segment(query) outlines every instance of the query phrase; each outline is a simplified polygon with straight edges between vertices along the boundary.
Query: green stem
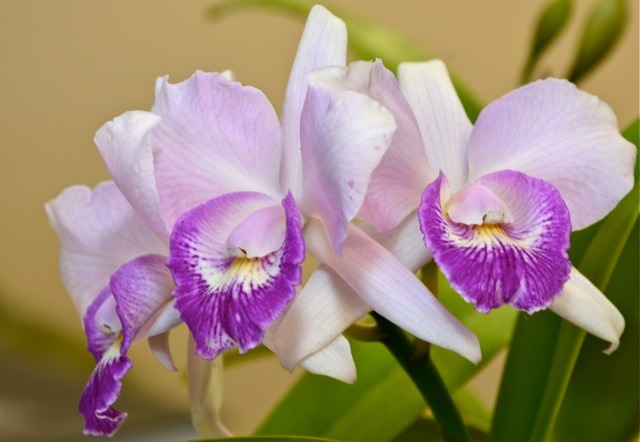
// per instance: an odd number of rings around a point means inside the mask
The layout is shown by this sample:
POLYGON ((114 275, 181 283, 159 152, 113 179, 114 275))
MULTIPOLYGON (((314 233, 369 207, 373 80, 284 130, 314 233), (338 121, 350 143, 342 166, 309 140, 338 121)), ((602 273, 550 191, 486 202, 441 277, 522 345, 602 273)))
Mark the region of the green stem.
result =
POLYGON ((452 399, 444 383, 432 361, 429 357, 415 358, 416 346, 402 330, 375 312, 371 313, 385 335, 381 341, 394 356, 412 380, 431 409, 435 418, 442 428, 444 438, 448 441, 470 441, 470 436, 452 399))

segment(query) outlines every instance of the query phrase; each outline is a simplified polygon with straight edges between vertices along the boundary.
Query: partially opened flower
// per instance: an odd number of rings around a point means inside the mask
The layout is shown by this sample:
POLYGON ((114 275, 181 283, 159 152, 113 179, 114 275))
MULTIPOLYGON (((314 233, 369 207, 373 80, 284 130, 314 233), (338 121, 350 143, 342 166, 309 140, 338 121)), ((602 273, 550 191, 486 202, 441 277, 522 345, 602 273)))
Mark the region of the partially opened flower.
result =
POLYGON ((59 237, 61 246, 60 265, 63 282, 82 319, 88 342, 88 349, 96 359, 97 365, 83 392, 79 408, 86 421, 84 432, 89 435, 112 435, 126 419, 127 414, 119 412, 112 407, 120 392, 120 381, 132 365, 127 352, 132 343, 147 338, 152 349, 160 361, 170 369, 174 369, 167 345, 168 330, 180 322, 172 303, 171 291, 176 287, 165 264, 167 247, 136 213, 112 182, 99 184, 93 191, 83 186, 70 187, 46 205, 49 220, 59 237))
POLYGON ((406 64, 400 70, 400 82, 420 121, 423 132, 438 130, 437 122, 441 122, 445 135, 437 145, 427 146, 433 171, 440 171, 439 177, 425 189, 418 214, 425 242, 435 260, 456 290, 479 311, 486 312, 505 303, 530 313, 548 307, 612 343, 611 350, 615 349, 624 325, 621 315, 601 293, 571 266, 567 254, 570 232, 588 226, 604 217, 632 187, 635 148, 620 135, 615 116, 609 106, 564 80, 548 79, 535 82, 520 88, 492 103, 483 110, 474 128, 465 117, 456 94, 441 94, 438 90, 452 90, 445 68, 440 62, 421 64, 406 64))
MULTIPOLYGON (((224 75, 199 72, 186 81, 172 86, 164 77, 157 82, 156 101, 151 112, 130 112, 105 125, 95 138, 113 178, 131 202, 159 230, 171 231, 169 266, 176 282, 176 307, 196 339, 196 353, 209 359, 236 345, 242 353, 262 343, 266 331, 286 309, 300 283, 300 266, 306 249, 342 273, 356 291, 395 321, 412 323, 425 338, 452 349, 476 361, 479 357, 478 340, 433 298, 415 276, 391 254, 350 222, 361 208, 371 174, 386 151, 397 125, 389 111, 363 93, 328 89, 308 82, 303 74, 321 66, 344 64, 346 45, 345 24, 320 7, 312 9, 291 74, 281 123, 262 92, 229 80, 224 75)), ((330 346, 348 354, 348 344, 342 336, 336 336, 317 350, 330 346)), ((276 352, 287 351, 277 345, 276 352)))

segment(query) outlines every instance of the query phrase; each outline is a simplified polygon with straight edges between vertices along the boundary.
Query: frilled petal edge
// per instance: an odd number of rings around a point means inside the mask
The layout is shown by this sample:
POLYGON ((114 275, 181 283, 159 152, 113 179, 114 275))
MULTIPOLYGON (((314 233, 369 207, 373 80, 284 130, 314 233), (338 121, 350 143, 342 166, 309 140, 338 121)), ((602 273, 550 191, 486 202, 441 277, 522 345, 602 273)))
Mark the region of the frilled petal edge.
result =
POLYGON ((211 200, 183 215, 176 224, 171 239, 171 253, 167 265, 171 270, 177 285, 174 295, 177 299, 175 305, 194 336, 197 354, 206 359, 211 359, 227 349, 237 346, 242 354, 261 343, 266 329, 281 315, 295 294, 295 288, 301 281, 301 263, 304 259, 305 248, 301 232, 302 218, 290 193, 282 202, 286 222, 285 237, 282 246, 264 256, 251 258, 228 254, 228 240, 231 232, 250 215, 263 208, 275 204, 269 196, 260 193, 242 192, 224 195, 211 200))

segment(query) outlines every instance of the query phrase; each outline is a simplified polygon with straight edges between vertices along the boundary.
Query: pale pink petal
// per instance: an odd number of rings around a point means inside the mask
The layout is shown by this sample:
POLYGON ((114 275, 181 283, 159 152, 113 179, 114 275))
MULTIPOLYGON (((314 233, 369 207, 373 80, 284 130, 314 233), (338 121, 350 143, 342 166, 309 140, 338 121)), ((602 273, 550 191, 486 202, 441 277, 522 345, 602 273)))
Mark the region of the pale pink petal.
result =
MULTIPOLYGON (((315 234, 317 228, 304 232, 308 251, 328 265, 349 284, 356 293, 374 310, 396 324, 419 338, 458 353, 473 362, 478 362, 481 356, 478 338, 445 309, 412 272, 405 267, 391 253, 368 236, 354 225, 349 225, 349 234, 344 243, 343 256, 336 255, 332 247, 323 235, 315 234)), ((309 224, 319 223, 315 220, 310 220, 309 224)))
POLYGON ((390 231, 381 233, 373 231, 366 231, 369 235, 389 251, 406 267, 411 271, 415 273, 432 259, 432 255, 423 245, 423 235, 420 229, 420 222, 415 209, 396 227, 390 231))
POLYGON ((172 227, 180 215, 204 202, 227 193, 242 191, 258 191, 269 195, 278 200, 282 198, 279 181, 279 172, 281 153, 280 125, 272 106, 261 91, 227 80, 223 75, 196 72, 192 77, 181 83, 171 85, 166 77, 158 79, 156 98, 152 111, 162 117, 162 122, 154 127, 151 134, 157 187, 160 199, 160 209, 162 217, 168 227, 172 227))
POLYGON ((338 275, 326 266, 322 265, 314 271, 283 317, 275 335, 276 352, 282 365, 286 370, 291 370, 304 359, 326 347, 337 338, 352 324, 370 311, 371 309, 338 275))
POLYGON ((428 178, 430 183, 436 178, 441 169, 449 178, 454 191, 458 190, 466 184, 467 178, 467 150, 469 138, 473 127, 467 116, 455 90, 445 66, 439 59, 427 62, 415 63, 401 63, 398 68, 398 77, 401 88, 412 108, 418 122, 431 169, 431 173, 428 178))
POLYGON ((311 10, 299 45, 290 76, 285 97, 282 115, 283 149, 281 168, 281 184, 284 191, 291 190, 296 199, 300 195, 302 182, 302 175, 300 149, 300 119, 307 88, 306 73, 321 67, 333 65, 344 66, 346 62, 347 32, 344 22, 333 15, 322 6, 316 5, 311 10))
POLYGON ((169 233, 160 216, 158 194, 155 183, 152 146, 150 142, 149 132, 160 122, 161 118, 151 112, 131 111, 120 116, 102 126, 96 134, 94 140, 112 178, 123 194, 140 215, 151 227, 156 233, 168 243, 169 233))
MULTIPOLYGON (((291 369, 306 357, 327 346, 336 339, 351 325, 371 310, 368 304, 363 301, 344 280, 325 264, 321 264, 313 273, 284 316, 278 327, 275 339, 278 345, 278 356, 284 368, 291 369)), ((398 258, 402 265, 415 272, 433 258, 430 253, 423 245, 423 238, 416 213, 412 212, 400 225, 391 231, 379 233, 372 229, 372 237, 398 258)), ((317 224, 308 225, 305 230, 323 228, 317 224)))
POLYGON ((300 362, 300 366, 311 373, 328 376, 351 384, 355 382, 356 378, 356 368, 351 354, 350 345, 347 339, 340 335, 326 347, 307 357, 300 362))
POLYGON ((624 330, 625 322, 623 317, 614 305, 585 277, 577 269, 572 268, 569 281, 564 284, 562 295, 551 304, 550 309, 560 316, 596 336, 611 343, 610 347, 604 352, 608 354, 616 350, 619 344, 619 338, 624 330))
MULTIPOLYGON (((356 376, 355 364, 352 357, 348 341, 342 336, 338 336, 337 338, 329 342, 323 347, 299 361, 300 366, 311 373, 327 376, 348 383, 354 383, 356 376)), ((280 316, 266 331, 263 344, 268 348, 279 356, 276 341, 276 337, 283 318, 285 316, 280 316)), ((290 371, 297 365, 294 363, 290 368, 284 367, 290 371)), ((287 352, 287 347, 282 350, 287 352)))
POLYGON ((301 138, 304 180, 303 198, 301 202, 301 210, 308 216, 316 216, 321 218, 334 249, 339 250, 346 235, 346 226, 355 217, 363 202, 371 176, 388 147, 396 126, 393 116, 385 108, 365 95, 351 91, 337 92, 320 84, 322 78, 309 75, 310 83, 301 119, 301 138))
POLYGON ((81 186, 76 186, 65 189, 57 198, 47 203, 46 210, 50 223, 58 235, 61 247, 60 258, 60 266, 63 283, 82 318, 88 306, 108 284, 110 276, 120 265, 144 254, 154 253, 167 254, 167 247, 137 214, 113 182, 100 183, 94 190, 81 186))
POLYGON ((500 222, 509 223, 513 223, 513 217, 505 203, 485 186, 477 184, 471 184, 453 195, 447 201, 443 201, 445 205, 443 209, 452 222, 470 225, 494 224, 500 222))
POLYGON ((362 93, 384 106, 394 117, 398 127, 393 136, 390 146, 372 175, 367 190, 365 200, 358 217, 374 225, 379 230, 387 230, 393 228, 418 206, 422 191, 430 181, 430 172, 424 147, 416 119, 393 74, 379 61, 374 62, 355 62, 346 67, 332 67, 319 70, 309 75, 310 81, 322 87, 330 88, 336 92, 351 91, 362 93))
POLYGON ((580 90, 566 80, 548 79, 532 83, 515 90, 487 106, 480 115, 472 134, 469 149, 469 172, 471 181, 491 172, 508 169, 520 171, 536 178, 549 182, 559 190, 571 213, 571 220, 574 230, 583 228, 597 221, 607 214, 632 187, 636 150, 634 146, 620 135, 616 118, 611 108, 596 97, 580 90))

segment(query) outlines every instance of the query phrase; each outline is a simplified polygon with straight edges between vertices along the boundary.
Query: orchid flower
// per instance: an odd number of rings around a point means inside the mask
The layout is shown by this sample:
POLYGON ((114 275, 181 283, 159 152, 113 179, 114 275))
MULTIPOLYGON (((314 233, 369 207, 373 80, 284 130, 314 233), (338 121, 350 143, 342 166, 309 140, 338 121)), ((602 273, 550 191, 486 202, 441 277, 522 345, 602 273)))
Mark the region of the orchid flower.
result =
POLYGON ((172 306, 174 283, 165 264, 167 247, 136 213, 111 181, 99 185, 93 190, 80 186, 69 187, 45 206, 49 220, 59 237, 61 245, 60 265, 63 282, 83 322, 89 349, 98 364, 90 377, 82 394, 79 410, 86 420, 84 433, 88 435, 112 435, 128 416, 111 407, 120 393, 121 380, 132 365, 127 353, 131 344, 146 338, 157 357, 167 368, 175 370, 168 348, 168 330, 180 322, 172 306))
MULTIPOLYGON (((60 196, 46 204, 46 210, 51 224, 59 237, 61 245, 60 265, 63 282, 83 322, 89 349, 98 364, 89 379, 81 397, 79 409, 86 422, 84 431, 87 435, 110 436, 123 424, 128 415, 112 408, 120 393, 121 380, 132 365, 127 353, 131 344, 147 338, 151 349, 161 363, 169 370, 176 371, 168 346, 168 331, 180 323, 179 312, 173 307, 174 299, 171 293, 176 288, 169 270, 165 265, 169 251, 165 241, 151 230, 124 197, 113 182, 104 182, 92 190, 83 186, 75 186, 65 189, 60 196)), ((227 433, 217 416, 220 407, 206 403, 208 392, 198 391, 204 385, 208 385, 212 367, 199 361, 200 357, 190 357, 188 361, 190 401, 201 401, 192 407, 192 413, 210 413, 206 416, 192 416, 196 427, 211 427, 219 434, 227 433)), ((348 376, 342 380, 349 381, 354 370, 349 361, 342 360, 339 348, 329 346, 301 362, 301 366, 309 371, 334 377, 348 376)), ((221 391, 215 391, 214 396, 221 397, 221 391)))
MULTIPOLYGON (((533 295, 516 302, 515 298, 500 298, 531 312, 548 304, 558 314, 595 335, 612 343, 611 351, 616 348, 625 322, 613 304, 592 284, 567 262, 566 253, 571 221, 575 228, 583 228, 605 216, 631 188, 635 149, 620 136, 615 117, 608 106, 565 81, 549 80, 538 82, 517 90, 489 106, 480 117, 474 132, 442 62, 404 63, 399 66, 399 83, 380 61, 323 68, 308 75, 310 79, 329 89, 364 93, 384 106, 394 115, 398 126, 387 152, 372 175, 365 200, 357 216, 370 234, 412 271, 416 271, 437 255, 436 261, 456 288, 465 290, 465 299, 475 299, 481 311, 497 280, 487 266, 471 265, 489 250, 498 264, 502 258, 503 277, 535 281, 533 287, 555 274, 555 292, 545 296, 533 295), (519 235, 528 233, 554 238, 557 261, 552 264, 546 251, 539 264, 529 266, 529 273, 508 273, 507 269, 515 256, 513 251, 499 257, 500 248, 487 241, 472 222, 486 223, 486 235, 506 219, 511 223, 514 216, 518 218, 519 235), (557 222, 563 225, 561 232, 546 221, 534 229, 535 221, 523 207, 542 209, 543 195, 554 195, 546 208, 561 213, 557 222), (445 198, 442 204, 468 224, 454 224, 438 208, 437 198, 445 198), (500 180, 503 191, 510 190, 509 203, 491 195, 500 180), (465 242, 467 246, 478 246, 476 255, 457 246, 465 242), (542 224, 549 230, 548 236, 542 235, 542 224), (429 248, 420 247, 424 237, 429 248), (484 284, 485 292, 477 291, 484 284)), ((323 347, 373 307, 356 294, 336 270, 321 264, 289 310, 278 330, 275 343, 289 351, 279 354, 284 367, 292 366, 311 352, 323 347), (295 329, 297 339, 290 338, 295 329)))
MULTIPOLYGON (((358 294, 389 319, 403 325, 425 339, 451 349, 474 361, 479 359, 478 340, 429 293, 411 271, 363 231, 351 223, 362 205, 371 174, 386 152, 397 124, 389 111, 363 93, 334 90, 307 81, 305 74, 319 67, 345 64, 346 30, 343 22, 318 5, 309 16, 288 84, 281 124, 266 97, 258 90, 240 85, 223 75, 198 72, 187 81, 173 85, 164 77, 156 83, 156 100, 151 112, 128 112, 102 127, 95 139, 113 179, 131 203, 160 234, 170 232, 170 255, 168 263, 176 283, 176 307, 196 340, 196 353, 208 360, 236 345, 242 354, 260 344, 290 303, 300 282, 300 268, 306 250, 341 273, 358 294)), ((332 346, 343 359, 351 360, 348 342, 338 334, 315 351, 332 346)), ((269 340, 278 354, 288 350, 269 340)))
POLYGON ((549 307, 558 314, 611 343, 608 352, 615 350, 624 327, 624 319, 606 297, 570 264, 567 253, 570 231, 587 227, 606 216, 632 188, 636 149, 620 135, 616 118, 611 108, 596 97, 581 91, 566 80, 546 79, 526 85, 493 102, 482 111, 474 127, 466 120, 456 94, 440 94, 438 99, 430 99, 435 90, 453 89, 442 63, 406 64, 400 71, 400 81, 404 91, 422 123, 423 133, 433 129, 434 119, 438 114, 446 135, 439 144, 433 146, 433 171, 440 170, 438 178, 425 189, 418 213, 425 243, 456 291, 482 313, 505 304, 530 313, 549 307))

